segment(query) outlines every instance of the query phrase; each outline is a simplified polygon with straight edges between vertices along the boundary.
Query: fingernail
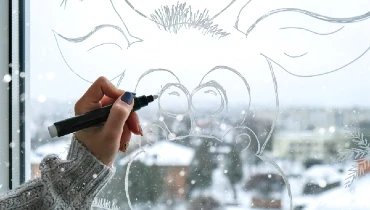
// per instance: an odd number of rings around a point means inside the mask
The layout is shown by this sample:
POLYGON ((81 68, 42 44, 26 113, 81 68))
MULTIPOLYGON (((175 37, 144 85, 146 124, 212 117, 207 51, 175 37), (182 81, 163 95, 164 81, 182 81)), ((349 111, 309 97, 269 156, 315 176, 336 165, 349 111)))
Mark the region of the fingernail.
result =
POLYGON ((141 136, 143 136, 143 132, 142 128, 140 124, 138 124, 138 129, 141 136))
POLYGON ((127 104, 130 105, 132 103, 134 96, 131 92, 126 92, 122 95, 121 100, 123 101, 127 104))
POLYGON ((129 142, 128 142, 124 144, 122 150, 123 152, 127 152, 129 146, 129 142))

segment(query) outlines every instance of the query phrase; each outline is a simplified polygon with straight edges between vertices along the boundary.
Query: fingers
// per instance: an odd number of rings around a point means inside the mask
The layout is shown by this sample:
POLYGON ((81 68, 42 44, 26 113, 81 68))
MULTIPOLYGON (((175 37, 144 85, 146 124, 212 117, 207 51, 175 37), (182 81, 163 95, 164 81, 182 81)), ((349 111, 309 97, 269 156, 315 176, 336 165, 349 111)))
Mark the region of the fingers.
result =
POLYGON ((119 89, 114 86, 107 78, 103 77, 99 77, 90 87, 85 93, 82 97, 86 102, 93 102, 98 103, 103 97, 105 95, 111 98, 115 98, 119 97, 122 93, 119 89))
MULTIPOLYGON (((137 135, 139 135, 143 136, 143 132, 141 127, 140 125, 140 121, 138 116, 136 112, 132 112, 129 116, 126 123, 128 124, 128 127, 131 132, 137 135)), ((116 99, 114 99, 104 96, 102 100, 101 101, 103 107, 108 105, 113 104, 116 99)), ((124 92, 123 90, 122 93, 124 92)))
POLYGON ((101 101, 101 103, 102 107, 112 104, 118 99, 116 98, 110 98, 106 96, 105 95, 101 101))
MULTIPOLYGON (((112 104, 116 101, 117 97, 113 98, 107 97, 109 96, 104 96, 101 100, 101 102, 102 106, 106 106, 112 104)), ((124 92, 126 92, 120 89, 118 89, 119 95, 120 97, 124 92)))
POLYGON ((108 139, 120 139, 121 135, 122 135, 124 126, 130 114, 133 107, 134 101, 134 95, 130 92, 125 92, 123 95, 116 100, 111 109, 110 113, 106 122, 104 126, 103 131, 105 135, 108 139))
POLYGON ((100 102, 105 94, 107 97, 116 99, 118 97, 122 94, 122 91, 116 88, 109 80, 104 77, 99 77, 90 87, 85 93, 78 101, 75 106, 75 113, 78 115, 94 109, 99 108, 102 106, 100 102))
POLYGON ((128 118, 127 123, 130 130, 132 132, 137 135, 139 135, 143 136, 143 132, 141 127, 140 124, 139 118, 136 112, 132 112, 128 118))
POLYGON ((126 152, 128 148, 130 139, 131 139, 131 134, 128 124, 125 124, 124 128, 123 126, 123 132, 121 136, 120 143, 120 145, 119 150, 123 152, 126 152))
MULTIPOLYGON (((128 127, 131 132, 137 135, 143 135, 142 129, 140 125, 140 121, 138 116, 136 112, 134 112, 130 114, 127 120, 128 127)), ((114 99, 104 96, 104 97, 101 101, 103 107, 114 103, 115 99, 114 99)), ((123 90, 122 92, 124 92, 123 90)))

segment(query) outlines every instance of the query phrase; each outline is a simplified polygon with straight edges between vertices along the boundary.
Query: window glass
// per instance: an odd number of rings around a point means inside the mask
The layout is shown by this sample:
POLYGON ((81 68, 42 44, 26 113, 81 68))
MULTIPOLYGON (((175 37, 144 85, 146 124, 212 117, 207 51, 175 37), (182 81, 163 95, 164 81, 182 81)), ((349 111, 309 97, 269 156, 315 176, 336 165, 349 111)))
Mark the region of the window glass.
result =
MULTIPOLYGON (((0 161, 0 193, 4 193, 9 187, 9 175, 8 173, 10 164, 9 157, 9 151, 8 149, 9 141, 7 140, 9 135, 9 123, 8 119, 9 113, 8 114, 9 107, 8 96, 8 89, 9 85, 8 83, 11 79, 10 75, 8 75, 9 59, 8 55, 9 47, 9 43, 6 41, 0 42, 0 74, 3 75, 3 82, 0 86, 0 106, 2 107, 0 110, 0 133, 2 134, 3 140, 1 141, 0 152, 1 150, 0 161)), ((4 40, 8 40, 9 31, 8 30, 9 19, 8 8, 8 2, 1 2, 0 13, 0 27, 5 29, 0 31, 0 40, 4 40)))
POLYGON ((370 40, 369 1, 360 1, 354 5, 347 1, 275 1, 271 0, 247 1, 222 0, 216 3, 209 0, 183 2, 128 0, 93 1, 62 0, 58 1, 35 0, 30 5, 30 75, 31 117, 29 121, 31 130, 31 178, 40 177, 39 162, 48 154, 54 153, 66 158, 71 135, 51 139, 46 127, 57 121, 74 116, 74 104, 98 76, 105 76, 120 88, 142 95, 159 94, 158 100, 138 112, 144 132, 144 137, 133 135, 127 152, 119 155, 115 164, 117 171, 113 179, 98 195, 98 199, 105 199, 111 208, 130 209, 270 209, 364 209, 368 204, 365 196, 370 179, 368 153, 370 146, 366 139, 370 139, 369 55, 370 40))

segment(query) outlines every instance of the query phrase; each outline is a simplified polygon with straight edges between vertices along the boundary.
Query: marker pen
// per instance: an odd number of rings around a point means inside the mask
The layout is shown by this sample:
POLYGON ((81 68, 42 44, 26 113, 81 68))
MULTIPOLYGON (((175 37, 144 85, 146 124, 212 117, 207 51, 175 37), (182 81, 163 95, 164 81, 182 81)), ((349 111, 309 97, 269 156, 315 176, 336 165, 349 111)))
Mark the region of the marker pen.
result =
MULTIPOLYGON (((57 136, 60 137, 77 131, 104 123, 108 118, 112 105, 110 105, 94 110, 93 110, 83 114, 54 123, 54 124, 48 127, 49 133, 52 138, 57 136)), ((152 102, 159 97, 156 95, 152 95, 146 96, 145 95, 138 97, 134 97, 134 105, 132 111, 132 113, 146 106, 151 102, 152 102)))

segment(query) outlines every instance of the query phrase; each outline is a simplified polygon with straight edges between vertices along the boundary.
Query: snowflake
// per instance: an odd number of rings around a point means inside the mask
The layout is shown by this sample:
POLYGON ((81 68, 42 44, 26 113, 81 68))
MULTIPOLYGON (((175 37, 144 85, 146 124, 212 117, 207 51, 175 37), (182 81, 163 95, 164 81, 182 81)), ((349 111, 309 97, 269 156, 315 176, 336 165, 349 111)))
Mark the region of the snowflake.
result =
POLYGON ((340 152, 340 157, 339 155, 338 161, 350 160, 354 160, 356 162, 352 166, 348 171, 349 173, 347 179, 346 177, 345 187, 350 187, 357 178, 365 173, 365 170, 370 168, 370 160, 365 158, 369 157, 368 156, 370 151, 370 143, 359 130, 353 130, 349 129, 349 139, 351 139, 352 143, 352 147, 351 147, 340 152))

